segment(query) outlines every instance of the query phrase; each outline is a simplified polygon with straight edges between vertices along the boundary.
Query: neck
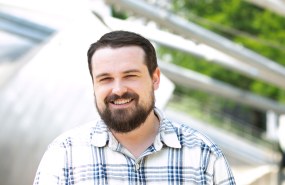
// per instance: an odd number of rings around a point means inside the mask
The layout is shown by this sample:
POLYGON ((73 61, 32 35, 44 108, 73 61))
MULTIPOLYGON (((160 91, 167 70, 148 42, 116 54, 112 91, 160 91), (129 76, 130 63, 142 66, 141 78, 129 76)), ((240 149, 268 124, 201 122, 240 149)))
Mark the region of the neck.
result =
POLYGON ((153 110, 149 115, 144 123, 138 128, 130 132, 126 133, 120 133, 112 131, 111 130, 112 133, 119 142, 127 149, 137 158, 151 145, 152 145, 157 134, 159 129, 159 121, 157 117, 155 115, 153 110))

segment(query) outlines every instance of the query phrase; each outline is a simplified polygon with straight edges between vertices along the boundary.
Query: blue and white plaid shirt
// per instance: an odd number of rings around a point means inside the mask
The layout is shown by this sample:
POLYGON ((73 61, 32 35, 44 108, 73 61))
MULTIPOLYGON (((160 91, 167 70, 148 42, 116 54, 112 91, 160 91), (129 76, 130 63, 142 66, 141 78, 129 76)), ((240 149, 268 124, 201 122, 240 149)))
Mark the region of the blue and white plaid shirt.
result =
POLYGON ((153 144, 138 158, 134 158, 132 154, 128 151, 115 139, 102 120, 81 126, 65 133, 51 143, 42 160, 39 167, 34 181, 34 185, 68 185, 72 184, 81 185, 124 185, 141 185, 145 184, 150 185, 176 185, 180 184, 199 185, 235 185, 235 181, 230 168, 221 150, 210 140, 200 133, 183 124, 179 124, 170 121, 163 117, 159 110, 155 109, 155 111, 160 120, 160 127, 159 132, 153 144))

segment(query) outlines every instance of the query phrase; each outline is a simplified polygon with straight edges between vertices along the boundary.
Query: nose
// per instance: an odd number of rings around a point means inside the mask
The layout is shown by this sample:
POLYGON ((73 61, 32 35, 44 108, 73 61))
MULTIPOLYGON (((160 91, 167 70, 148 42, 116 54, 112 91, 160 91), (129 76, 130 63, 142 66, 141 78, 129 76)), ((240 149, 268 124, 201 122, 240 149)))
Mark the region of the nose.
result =
POLYGON ((127 92, 127 88, 122 82, 118 81, 117 80, 114 84, 114 86, 112 90, 112 93, 118 95, 118 96, 122 96, 123 94, 127 92))

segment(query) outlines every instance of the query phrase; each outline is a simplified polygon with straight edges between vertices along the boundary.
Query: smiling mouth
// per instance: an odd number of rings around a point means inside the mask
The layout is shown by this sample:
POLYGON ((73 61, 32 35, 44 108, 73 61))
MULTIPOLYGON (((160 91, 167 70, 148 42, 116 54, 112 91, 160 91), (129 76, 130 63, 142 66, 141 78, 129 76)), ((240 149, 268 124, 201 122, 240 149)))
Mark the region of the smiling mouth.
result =
POLYGON ((132 101, 134 99, 116 99, 118 100, 112 101, 113 104, 118 105, 123 105, 128 103, 132 101))

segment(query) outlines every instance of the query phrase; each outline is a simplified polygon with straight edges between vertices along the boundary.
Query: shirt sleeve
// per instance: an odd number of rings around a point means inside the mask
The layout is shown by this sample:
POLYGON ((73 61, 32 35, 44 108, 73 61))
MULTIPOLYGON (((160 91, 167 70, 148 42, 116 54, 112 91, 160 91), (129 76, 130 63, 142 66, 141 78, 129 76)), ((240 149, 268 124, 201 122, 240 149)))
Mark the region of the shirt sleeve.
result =
POLYGON ((66 184, 68 176, 68 169, 66 166, 66 152, 64 148, 59 146, 54 145, 50 145, 43 157, 37 170, 33 185, 61 185, 66 184))
POLYGON ((236 185, 235 180, 229 165, 227 161, 224 156, 223 154, 222 156, 217 159, 214 164, 214 184, 217 185, 236 185))

